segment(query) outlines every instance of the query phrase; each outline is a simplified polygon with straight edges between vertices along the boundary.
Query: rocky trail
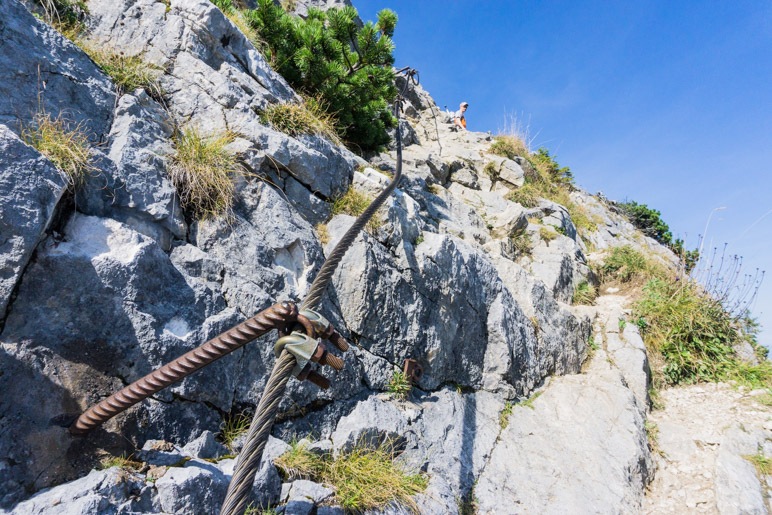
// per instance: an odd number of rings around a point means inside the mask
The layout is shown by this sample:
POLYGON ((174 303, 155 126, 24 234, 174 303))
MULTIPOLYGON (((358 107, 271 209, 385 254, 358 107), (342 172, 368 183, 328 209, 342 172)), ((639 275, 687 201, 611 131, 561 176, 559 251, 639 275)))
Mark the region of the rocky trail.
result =
POLYGON ((763 485, 759 482, 757 472, 748 457, 763 457, 768 460, 772 455, 772 408, 761 403, 764 391, 739 390, 727 384, 719 383, 668 389, 662 392, 663 409, 653 411, 649 417, 649 426, 655 435, 657 472, 644 500, 644 512, 648 514, 683 513, 729 513, 760 514, 769 512, 772 481, 768 475, 763 485))
MULTIPOLYGON (((653 467, 647 467, 649 483, 643 496, 642 512, 649 514, 718 513, 769 513, 772 481, 768 475, 761 484, 752 460, 769 460, 772 455, 772 409, 769 405, 767 392, 718 383, 693 385, 662 390, 654 408, 646 414, 645 426, 652 452, 653 467)), ((618 321, 626 318, 629 299, 618 295, 603 295, 596 300, 597 314, 595 329, 598 350, 585 367, 585 373, 596 377, 605 364, 617 368, 635 394, 640 406, 649 406, 646 372, 638 367, 646 359, 642 342, 634 325, 618 321)))

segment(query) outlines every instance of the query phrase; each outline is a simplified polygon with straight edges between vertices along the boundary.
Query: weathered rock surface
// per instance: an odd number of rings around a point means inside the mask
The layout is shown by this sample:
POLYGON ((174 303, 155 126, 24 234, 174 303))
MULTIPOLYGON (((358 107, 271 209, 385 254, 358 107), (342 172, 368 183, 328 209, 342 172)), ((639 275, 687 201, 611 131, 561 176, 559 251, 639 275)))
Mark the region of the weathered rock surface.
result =
POLYGON ((44 238, 55 213, 56 207, 67 186, 66 180, 59 170, 35 150, 24 143, 4 125, 0 125, 0 319, 4 319, 6 310, 12 294, 18 283, 38 243, 44 238))
POLYGON ((643 414, 637 409, 632 392, 626 388, 619 372, 605 362, 599 353, 593 359, 593 366, 588 374, 554 378, 540 396, 528 406, 515 406, 485 469, 479 478, 475 491, 479 513, 564 513, 568 507, 575 512, 631 513, 640 512, 644 487, 651 480, 653 465, 647 443, 643 414))
POLYGON ((764 514, 770 511, 769 497, 772 492, 768 477, 760 477, 750 460, 772 458, 772 450, 768 442, 772 437, 772 410, 760 401, 765 391, 739 391, 729 385, 718 383, 669 389, 662 392, 660 401, 665 408, 651 412, 650 424, 656 434, 656 445, 660 452, 656 457, 658 472, 644 501, 644 512, 648 514, 707 513, 735 514, 744 513, 764 514))
POLYGON ((94 142, 101 142, 109 131, 115 99, 114 87, 109 80, 82 51, 56 31, 35 17, 17 0, 6 0, 0 6, 0 68, 3 72, 3 79, 0 83, 0 123, 7 125, 11 130, 18 132, 32 120, 37 113, 46 113, 54 118, 62 116, 74 126, 82 124, 85 134, 94 142))

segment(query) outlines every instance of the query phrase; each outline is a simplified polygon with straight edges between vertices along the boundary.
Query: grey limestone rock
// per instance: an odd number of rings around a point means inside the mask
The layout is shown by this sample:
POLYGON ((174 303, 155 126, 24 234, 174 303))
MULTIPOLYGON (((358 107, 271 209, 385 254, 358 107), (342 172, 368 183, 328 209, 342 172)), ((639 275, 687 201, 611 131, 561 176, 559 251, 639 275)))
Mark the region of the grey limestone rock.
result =
POLYGON ((216 458, 228 454, 228 449, 223 445, 215 440, 215 434, 207 430, 202 433, 198 438, 188 443, 182 448, 182 452, 186 455, 195 458, 207 459, 216 458))
POLYGON ((81 50, 55 30, 36 18, 18 0, 7 0, 0 3, 0 69, 4 70, 3 79, 0 83, 0 122, 15 131, 28 124, 38 112, 44 112, 55 118, 62 116, 74 126, 82 124, 83 131, 93 143, 103 141, 109 130, 115 98, 114 88, 111 82, 81 50))
POLYGON ((194 460, 188 462, 182 467, 170 467, 166 473, 155 482, 160 507, 162 512, 173 513, 217 513, 225 498, 229 479, 216 465, 206 462, 194 460))
POLYGON ((17 505, 10 513, 17 515, 81 515, 87 513, 112 514, 153 512, 157 510, 152 502, 152 490, 138 474, 115 467, 105 470, 92 470, 88 475, 70 483, 41 491, 29 499, 17 505))
POLYGON ((644 487, 650 479, 653 466, 648 447, 643 417, 636 407, 632 394, 623 384, 621 376, 603 363, 597 374, 556 377, 531 407, 515 407, 486 467, 480 476, 475 491, 479 513, 564 513, 568 506, 575 512, 634 513, 640 510, 644 487))
MULTIPOLYGON (((102 431, 88 441, 70 438, 65 429, 49 423, 50 418, 79 411, 122 386, 124 381, 134 381, 158 366, 188 350, 236 322, 239 317, 205 286, 190 287, 155 242, 114 220, 76 215, 64 230, 64 241, 45 240, 39 249, 35 263, 27 270, 1 335, 3 369, 15 372, 0 375, 0 385, 5 393, 0 401, 4 415, 0 427, 6 436, 0 440, 0 460, 11 460, 7 476, 28 489, 37 489, 74 476, 87 467, 98 442, 119 453, 125 451, 125 444, 109 443, 111 435, 102 431), (49 457, 46 461, 34 458, 42 451, 49 457), (67 459, 72 453, 83 454, 82 459, 67 459)), ((207 368, 206 374, 192 377, 140 405, 129 414, 113 420, 107 427, 123 431, 140 441, 158 436, 185 442, 220 420, 218 414, 203 402, 171 403, 177 395, 230 409, 235 378, 228 372, 238 351, 207 368)))
POLYGON ((115 167, 105 166, 99 173, 91 174, 85 188, 75 197, 83 213, 101 216, 109 216, 156 240, 165 249, 170 249, 172 238, 185 238, 186 226, 177 194, 167 175, 167 160, 174 152, 170 139, 173 133, 173 124, 162 107, 141 89, 134 94, 125 94, 119 99, 109 137, 109 146, 107 155, 115 167))
POLYGON ((44 237, 54 216, 59 201, 66 189, 67 183, 61 172, 49 161, 23 142, 4 125, 0 125, 0 320, 4 319, 9 300, 38 244, 44 237))
POLYGON ((731 429, 723 436, 716 459, 715 482, 716 501, 718 512, 723 515, 746 514, 763 514, 768 513, 760 481, 753 464, 745 457, 759 454, 768 435, 761 432, 750 432, 739 426, 731 429))

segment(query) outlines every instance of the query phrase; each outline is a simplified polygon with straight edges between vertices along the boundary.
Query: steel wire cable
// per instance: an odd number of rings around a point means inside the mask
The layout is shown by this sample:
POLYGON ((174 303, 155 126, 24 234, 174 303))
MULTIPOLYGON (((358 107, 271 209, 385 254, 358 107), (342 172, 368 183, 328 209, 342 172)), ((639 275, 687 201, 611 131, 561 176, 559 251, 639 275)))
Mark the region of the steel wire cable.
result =
MULTIPOLYGON (((266 442, 278 410, 279 403, 295 363, 294 356, 283 350, 275 364, 257 408, 247 436, 244 448, 239 456, 233 476, 229 485, 225 500, 221 508, 220 515, 241 515, 248 506, 248 501, 266 442)), ((397 161, 395 174, 390 183, 355 221, 325 261, 317 276, 313 282, 308 295, 302 304, 301 309, 316 309, 341 259, 362 229, 395 188, 401 178, 402 170, 402 145, 399 119, 402 92, 395 102, 395 110, 397 121, 396 135, 397 161)), ((409 76, 405 88, 410 82, 409 76)))

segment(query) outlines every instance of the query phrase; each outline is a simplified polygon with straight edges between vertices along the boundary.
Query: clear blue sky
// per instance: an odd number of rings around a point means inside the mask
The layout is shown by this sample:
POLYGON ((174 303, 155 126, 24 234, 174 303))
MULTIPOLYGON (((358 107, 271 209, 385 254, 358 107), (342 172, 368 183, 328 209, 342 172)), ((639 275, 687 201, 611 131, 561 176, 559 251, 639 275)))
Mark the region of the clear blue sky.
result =
POLYGON ((580 187, 616 200, 634 200, 659 210, 675 235, 683 237, 690 248, 695 248, 710 216, 704 252, 728 242, 728 252, 745 256, 744 271, 752 273, 757 267, 769 272, 752 311, 765 326, 759 341, 772 346, 772 145, 772 4, 769 0, 604 2, 475 0, 353 0, 363 19, 374 20, 379 9, 390 7, 400 16, 395 35, 397 65, 418 68, 422 84, 440 105, 455 109, 462 99, 471 103, 467 115, 470 130, 499 132, 514 114, 529 129, 533 147, 547 146, 562 165, 570 166, 580 187))

